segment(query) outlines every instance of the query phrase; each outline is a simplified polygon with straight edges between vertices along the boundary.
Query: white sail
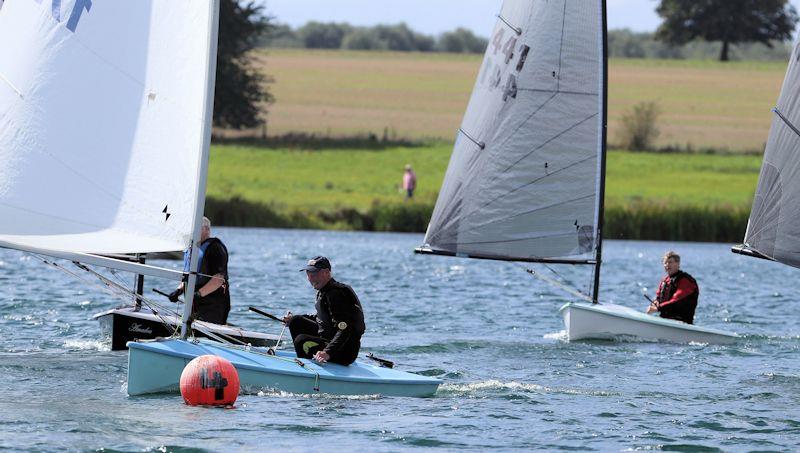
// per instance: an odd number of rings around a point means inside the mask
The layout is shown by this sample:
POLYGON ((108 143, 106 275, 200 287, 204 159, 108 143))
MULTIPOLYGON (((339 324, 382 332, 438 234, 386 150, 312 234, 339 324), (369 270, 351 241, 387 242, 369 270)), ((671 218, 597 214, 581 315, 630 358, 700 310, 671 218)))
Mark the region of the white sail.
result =
POLYGON ((425 239, 426 246, 436 252, 492 258, 526 260, 546 259, 591 260, 599 243, 599 217, 602 207, 602 157, 604 152, 604 96, 605 74, 603 5, 602 0, 505 0, 468 106, 425 239))
POLYGON ((199 184, 204 183, 202 162, 207 104, 209 43, 214 11, 209 0, 13 0, 0 9, 0 121, 0 244, 11 247, 89 253, 128 253, 183 250, 191 243, 197 208, 199 184))
POLYGON ((800 267, 800 205, 800 161, 797 154, 800 149, 800 78, 800 43, 793 52, 777 104, 764 155, 762 166, 744 241, 746 248, 761 255, 795 267, 800 267))

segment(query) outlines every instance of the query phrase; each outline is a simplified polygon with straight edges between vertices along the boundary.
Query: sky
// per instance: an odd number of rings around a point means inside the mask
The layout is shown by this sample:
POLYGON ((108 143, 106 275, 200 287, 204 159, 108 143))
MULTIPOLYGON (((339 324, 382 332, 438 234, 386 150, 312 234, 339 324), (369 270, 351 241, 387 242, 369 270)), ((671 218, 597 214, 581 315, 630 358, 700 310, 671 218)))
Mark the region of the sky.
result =
MULTIPOLYGON (((369 26, 379 24, 393 24, 405 21, 413 30, 434 35, 460 27, 466 27, 481 36, 487 36, 493 28, 503 0, 259 0, 266 8, 268 13, 276 18, 279 23, 287 23, 295 28, 313 20, 323 22, 346 22, 354 25, 369 26)), ((609 29, 629 28, 634 31, 654 31, 661 22, 655 12, 658 0, 607 0, 609 29)), ((791 0, 792 4, 800 11, 800 0, 791 0)))

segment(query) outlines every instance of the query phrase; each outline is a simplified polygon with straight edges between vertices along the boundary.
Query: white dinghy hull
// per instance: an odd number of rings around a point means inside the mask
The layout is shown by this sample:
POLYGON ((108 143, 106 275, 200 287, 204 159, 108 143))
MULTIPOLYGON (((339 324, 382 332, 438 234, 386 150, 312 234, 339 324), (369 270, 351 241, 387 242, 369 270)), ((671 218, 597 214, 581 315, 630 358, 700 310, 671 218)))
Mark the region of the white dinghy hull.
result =
POLYGON ((564 320, 568 341, 592 339, 613 340, 628 337, 682 343, 692 342, 714 344, 729 344, 740 338, 737 334, 714 329, 700 327, 674 320, 657 317, 623 306, 612 304, 567 303, 559 310, 564 320))

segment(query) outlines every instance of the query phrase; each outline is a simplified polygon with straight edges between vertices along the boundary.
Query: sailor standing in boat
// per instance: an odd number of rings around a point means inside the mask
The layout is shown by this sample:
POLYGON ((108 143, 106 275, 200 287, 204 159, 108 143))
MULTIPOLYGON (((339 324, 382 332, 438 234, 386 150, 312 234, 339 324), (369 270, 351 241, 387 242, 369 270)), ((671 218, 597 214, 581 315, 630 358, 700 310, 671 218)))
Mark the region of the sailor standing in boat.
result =
POLYGON ((365 330, 365 326, 362 307, 358 297, 350 286, 334 280, 331 275, 331 266, 327 257, 317 256, 309 261, 300 271, 305 271, 308 279, 313 288, 317 290, 315 308, 316 314, 297 315, 284 317, 283 322, 289 326, 296 352, 298 357, 312 359, 322 363, 328 361, 344 365, 349 365, 356 360, 360 347, 360 340, 365 330))
POLYGON ((672 250, 664 255, 663 262, 666 275, 659 285, 656 295, 656 299, 647 309, 648 314, 658 311, 662 318, 674 319, 693 324, 693 319, 699 296, 699 287, 695 279, 687 273, 680 270, 680 256, 672 250))
MULTIPOLYGON (((203 217, 201 232, 201 244, 199 248, 199 269, 193 305, 194 318, 198 320, 218 324, 226 324, 230 306, 230 300, 227 265, 228 261, 228 250, 219 238, 211 237, 211 223, 207 217, 203 217)), ((172 302, 177 302, 179 296, 185 291, 185 284, 183 281, 177 289, 168 296, 172 302)), ((184 252, 184 272, 189 272, 189 251, 184 252)))

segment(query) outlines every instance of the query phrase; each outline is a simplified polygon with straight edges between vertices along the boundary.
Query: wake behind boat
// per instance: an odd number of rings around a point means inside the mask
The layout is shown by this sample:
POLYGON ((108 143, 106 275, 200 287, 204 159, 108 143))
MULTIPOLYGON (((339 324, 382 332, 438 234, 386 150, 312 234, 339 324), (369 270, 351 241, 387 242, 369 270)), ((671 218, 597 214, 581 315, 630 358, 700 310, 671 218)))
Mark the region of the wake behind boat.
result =
POLYGON ((716 344, 729 344, 740 338, 737 334, 720 330, 696 326, 679 321, 646 314, 628 307, 614 304, 592 304, 571 302, 564 305, 559 309, 564 321, 568 341, 594 339, 607 340, 630 339, 642 339, 686 343, 690 342, 716 344))
POLYGON ((161 340, 146 342, 129 342, 129 355, 127 393, 132 396, 153 393, 178 392, 181 374, 185 366, 196 357, 208 354, 219 356, 231 362, 237 370, 241 387, 251 390, 269 389, 301 394, 368 395, 419 397, 432 396, 442 382, 438 379, 374 365, 359 360, 348 366, 331 363, 322 364, 306 359, 300 359, 292 352, 278 350, 273 355, 262 349, 225 346, 205 341, 161 340))

